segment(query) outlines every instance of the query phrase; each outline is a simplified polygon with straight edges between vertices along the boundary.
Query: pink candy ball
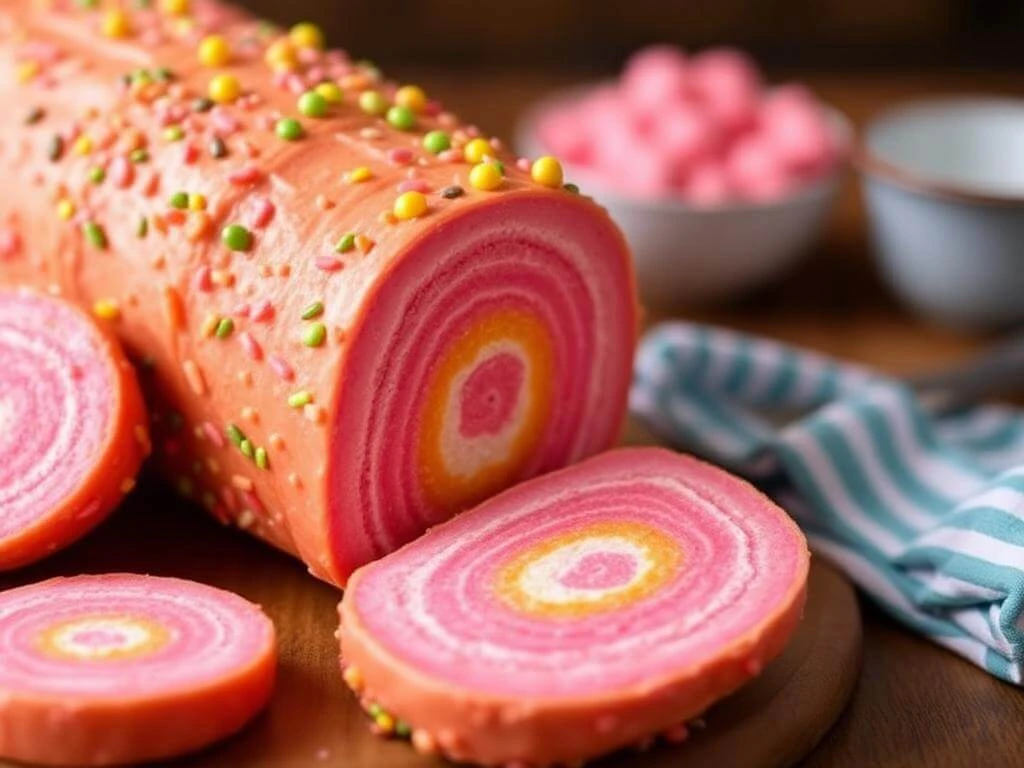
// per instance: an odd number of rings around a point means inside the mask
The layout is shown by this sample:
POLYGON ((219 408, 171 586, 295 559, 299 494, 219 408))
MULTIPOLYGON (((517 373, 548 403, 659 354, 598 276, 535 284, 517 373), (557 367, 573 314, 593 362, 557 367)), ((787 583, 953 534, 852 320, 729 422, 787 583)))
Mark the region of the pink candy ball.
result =
POLYGON ((763 136, 753 134, 743 139, 732 147, 726 159, 725 167, 730 183, 743 198, 754 200, 765 200, 780 196, 792 186, 792 179, 788 174, 785 164, 773 145, 763 136))
POLYGON ((622 93, 629 106, 641 114, 653 114, 661 111, 666 104, 678 103, 687 99, 691 92, 691 81, 686 58, 682 51, 671 46, 658 45, 646 48, 633 55, 627 63, 621 78, 622 93))
POLYGON ((688 169, 693 163, 710 158, 718 148, 719 139, 715 126, 709 117, 696 106, 683 104, 667 107, 651 127, 651 141, 656 149, 660 151, 667 160, 679 169, 688 169))
POLYGON ((698 166, 692 170, 680 191, 681 196, 693 205, 709 207, 723 204, 733 197, 734 193, 725 169, 720 163, 710 162, 698 166))

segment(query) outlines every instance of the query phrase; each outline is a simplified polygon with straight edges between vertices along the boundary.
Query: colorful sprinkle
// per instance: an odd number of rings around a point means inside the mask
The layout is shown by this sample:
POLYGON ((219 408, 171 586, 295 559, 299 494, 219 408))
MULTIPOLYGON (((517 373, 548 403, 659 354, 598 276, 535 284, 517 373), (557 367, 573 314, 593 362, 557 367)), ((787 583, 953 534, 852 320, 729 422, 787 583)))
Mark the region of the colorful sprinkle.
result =
POLYGON ((203 66, 214 68, 226 66, 231 58, 231 47, 227 40, 221 35, 209 35, 202 40, 198 49, 198 59, 203 66))
POLYGON ((250 249, 252 245, 253 239, 251 232, 245 227, 239 224, 230 224, 223 228, 221 234, 221 238, 224 245, 233 251, 246 251, 250 249))
POLYGON ((106 172, 104 168, 100 166, 95 166, 89 170, 88 175, 90 181, 94 184, 99 184, 103 182, 106 177, 106 172))
POLYGON ((358 101, 360 109, 365 113, 374 116, 381 116, 387 113, 389 105, 384 96, 378 92, 373 90, 368 90, 361 93, 358 101))
POLYGON ((317 118, 326 116, 328 111, 328 102, 321 94, 314 90, 310 90, 303 93, 299 98, 297 103, 297 107, 300 113, 308 117, 317 118))
POLYGON ((208 95, 211 100, 218 104, 228 104, 234 102, 241 94, 241 84, 236 76, 228 74, 219 74, 212 78, 208 87, 208 95))
POLYGON ((272 69, 277 72, 287 72, 296 68, 298 64, 295 48, 290 40, 286 38, 282 38, 269 45, 264 56, 264 62, 272 69))
POLYGON ((335 246, 335 250, 339 253, 345 253, 352 250, 355 246, 355 233, 347 233, 341 237, 335 246))
POLYGON ((102 33, 107 37, 114 39, 121 39, 129 36, 132 31, 132 27, 130 17, 123 10, 117 9, 112 9, 105 14, 101 25, 102 33))
POLYGON ((190 10, 190 0, 161 0, 160 6, 164 13, 171 16, 183 16, 188 14, 190 10))
POLYGON ((96 301, 93 305, 93 314, 97 317, 104 320, 117 320, 120 316, 120 309, 118 303, 111 299, 104 299, 96 301))
POLYGON ((287 400, 288 405, 293 408, 301 408, 313 402, 313 398, 312 394, 307 390, 301 390, 290 395, 287 400))
POLYGON ((426 198, 421 192, 413 191, 409 191, 402 194, 395 200, 393 208, 393 213, 396 218, 402 220, 408 220, 420 217, 427 213, 429 205, 426 198))
POLYGON ((319 301, 310 304, 304 309, 301 315, 303 320, 308 320, 313 319, 321 315, 324 310, 324 304, 319 301))
POLYGON ((259 468, 266 470, 269 465, 268 455, 266 449, 262 447, 256 447, 254 455, 254 461, 259 468))
POLYGON ((189 196, 187 192, 181 191, 177 191, 170 196, 169 203, 170 207, 180 210, 185 210, 188 206, 188 200, 189 196))
POLYGON ((162 136, 165 141, 170 143, 179 141, 183 139, 185 135, 184 129, 179 125, 171 125, 164 129, 162 136))
POLYGON ((439 130, 435 130, 427 133, 423 139, 423 145, 424 149, 432 154, 436 155, 450 148, 451 144, 450 138, 447 132, 439 130))
POLYGON ((65 198, 60 200, 57 206, 57 215, 62 220, 70 220, 74 215, 76 211, 75 204, 69 199, 65 198))
POLYGON ((415 129, 417 123, 415 114, 412 110, 404 106, 396 105, 387 110, 386 116, 387 122, 393 127, 399 130, 408 131, 415 129))
POLYGON ((86 239, 94 248, 101 250, 107 248, 107 238, 104 230, 100 225, 92 221, 87 221, 82 224, 82 231, 86 239))
POLYGON ((228 438, 236 447, 241 445, 242 441, 246 439, 244 432, 236 425, 232 423, 229 423, 226 428, 226 434, 228 438))
POLYGON ((215 334, 217 338, 224 339, 228 338, 232 333, 234 329, 234 321, 229 317, 223 317, 218 323, 215 330, 215 334))
POLYGON ((532 165, 530 170, 531 178, 537 183, 543 186, 551 188, 560 188, 563 184, 563 170, 561 164, 556 158, 549 156, 545 156, 536 160, 532 165))
POLYGON ((284 140, 291 141, 295 141, 301 139, 304 135, 304 130, 301 123, 297 120, 293 118, 283 118, 278 120, 275 126, 275 132, 278 137, 284 140))
POLYGON ((467 162, 473 164, 477 164, 482 162, 487 157, 493 156, 494 152, 490 144, 486 139, 480 138, 475 138, 468 142, 464 148, 464 157, 467 162))
POLYGON ((312 323, 303 333, 302 338, 302 343, 308 347, 319 347, 323 345, 327 335, 327 330, 323 323, 312 323))
POLYGON ((329 104, 340 104, 343 100, 343 93, 341 89, 336 83, 330 82, 322 82, 315 87, 314 91, 318 94, 329 104))
POLYGON ((207 205, 207 200, 204 194, 198 193, 191 193, 188 195, 187 204, 188 210, 195 212, 205 211, 207 205))
POLYGON ((398 89, 395 95, 395 104, 408 109, 414 113, 419 113, 423 112, 427 105, 427 98, 425 93, 422 88, 414 85, 407 85, 398 89))
POLYGON ((488 191, 494 190, 501 186, 503 181, 503 176, 500 169, 495 163, 487 162, 480 162, 471 169, 469 176, 470 185, 477 189, 488 191))
POLYGON ((45 111, 39 107, 33 107, 28 112, 24 120, 26 125, 32 125, 41 121, 45 115, 45 111))
POLYGON ((321 30, 317 25, 307 22, 294 25, 289 32, 289 39, 294 46, 300 49, 307 49, 322 50, 325 45, 324 36, 321 30))
POLYGON ((64 149, 64 140, 59 134, 55 134, 48 139, 46 150, 47 157, 52 163, 60 160, 63 155, 64 149))
POLYGON ((348 183, 352 184, 364 182, 373 178, 373 174, 370 168, 365 166, 361 166, 349 171, 346 175, 346 179, 348 183))
POLYGON ((445 199, 455 199, 464 195, 465 191, 463 187, 457 185, 453 185, 444 188, 440 194, 445 199))

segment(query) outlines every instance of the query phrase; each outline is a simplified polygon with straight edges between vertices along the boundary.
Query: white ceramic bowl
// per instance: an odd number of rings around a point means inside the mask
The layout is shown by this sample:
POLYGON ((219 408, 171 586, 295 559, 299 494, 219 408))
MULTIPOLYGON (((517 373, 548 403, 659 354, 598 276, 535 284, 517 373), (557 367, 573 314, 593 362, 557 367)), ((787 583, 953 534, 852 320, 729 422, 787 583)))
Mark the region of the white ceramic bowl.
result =
MULTIPOLYGON (((646 304, 657 307, 680 307, 736 297, 780 275, 804 256, 819 236, 836 197, 846 166, 840 163, 829 175, 799 188, 779 200, 762 203, 734 202, 712 207, 698 207, 679 200, 645 200, 625 197, 606 187, 586 169, 566 165, 566 177, 604 205, 625 234, 633 251, 641 297, 646 304)), ((582 95, 588 88, 576 88, 554 94, 526 112, 517 129, 517 148, 522 156, 533 157, 549 153, 538 140, 535 128, 541 113, 582 95)), ((851 132, 849 121, 838 111, 829 109, 829 118, 841 147, 849 147, 851 132)))
POLYGON ((968 329, 987 329, 1024 321, 1024 100, 1001 98, 954 98, 908 104, 882 115, 868 126, 856 159, 862 174, 864 195, 881 270, 893 289, 913 308, 938 323, 968 329))

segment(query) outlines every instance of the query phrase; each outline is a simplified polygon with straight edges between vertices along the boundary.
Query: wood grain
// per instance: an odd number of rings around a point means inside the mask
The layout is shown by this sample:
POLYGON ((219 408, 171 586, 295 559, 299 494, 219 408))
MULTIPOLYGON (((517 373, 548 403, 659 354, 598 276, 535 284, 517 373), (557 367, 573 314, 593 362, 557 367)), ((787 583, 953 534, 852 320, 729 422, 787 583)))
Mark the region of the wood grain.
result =
MULTIPOLYGON (((157 479, 149 477, 109 523, 75 547, 34 568, 0 578, 0 590, 61 574, 115 571, 141 572, 190 578, 237 592, 262 605, 274 621, 282 648, 278 687, 268 711, 235 737, 200 754, 167 764, 191 768, 266 768, 341 765, 363 768, 423 768, 444 763, 418 755, 408 744, 374 738, 355 698, 341 682, 336 638, 338 592, 308 575, 299 564, 240 533, 220 526, 196 508, 167 494, 157 479)), ((807 754, 841 713, 857 680, 861 642, 860 620, 854 593, 846 581, 823 563, 813 566, 804 621, 785 653, 751 684, 707 713, 707 727, 696 731, 690 741, 678 747, 660 746, 643 755, 645 767, 719 768, 731 765, 759 768, 787 765, 807 754)), ((610 766, 629 765, 639 757, 631 751, 606 762, 610 766)))

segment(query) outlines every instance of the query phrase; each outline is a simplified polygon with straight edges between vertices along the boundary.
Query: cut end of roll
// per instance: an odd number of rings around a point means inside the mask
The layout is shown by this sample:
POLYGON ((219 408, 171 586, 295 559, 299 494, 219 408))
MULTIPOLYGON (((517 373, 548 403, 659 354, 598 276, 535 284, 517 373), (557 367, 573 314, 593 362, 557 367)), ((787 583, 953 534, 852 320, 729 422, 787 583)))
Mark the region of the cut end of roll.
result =
POLYGON ((132 368, 116 342, 93 318, 59 298, 32 292, 0 290, 0 571, 33 562, 67 546, 105 518, 131 488, 148 447, 147 422, 143 401, 132 368))
POLYGON ((683 725, 760 672, 782 650, 798 624, 804 603, 809 560, 805 539, 785 513, 747 483, 709 465, 659 449, 623 449, 607 453, 510 489, 387 557, 355 572, 340 608, 342 662, 345 680, 367 707, 378 729, 411 737, 414 746, 459 761, 546 766, 589 759, 661 735, 674 741, 686 736, 683 725))
POLYGON ((637 322, 630 257, 621 235, 603 211, 591 202, 563 193, 509 194, 447 218, 412 242, 374 294, 352 340, 339 390, 333 436, 329 498, 333 579, 342 584, 353 569, 389 553, 444 520, 523 480, 570 464, 615 444, 624 415, 637 322))

